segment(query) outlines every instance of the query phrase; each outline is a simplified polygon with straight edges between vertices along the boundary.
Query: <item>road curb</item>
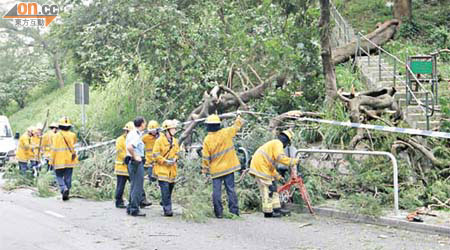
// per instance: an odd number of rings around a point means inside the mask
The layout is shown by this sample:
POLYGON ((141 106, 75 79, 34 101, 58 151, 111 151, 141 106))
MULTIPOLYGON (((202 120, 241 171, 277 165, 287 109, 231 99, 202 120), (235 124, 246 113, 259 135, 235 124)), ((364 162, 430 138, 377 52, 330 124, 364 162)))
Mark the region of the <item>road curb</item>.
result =
MULTIPOLYGON (((352 221, 353 222, 371 224, 382 226, 388 226, 402 229, 412 231, 433 234, 437 234, 446 236, 450 236, 450 227, 446 226, 414 222, 409 222, 405 220, 401 219, 397 219, 388 217, 374 217, 363 215, 358 214, 354 214, 333 209, 332 208, 314 207, 314 212, 320 216, 329 217, 352 221)), ((298 205, 292 205, 293 211, 304 213, 309 213, 308 210, 298 205)))

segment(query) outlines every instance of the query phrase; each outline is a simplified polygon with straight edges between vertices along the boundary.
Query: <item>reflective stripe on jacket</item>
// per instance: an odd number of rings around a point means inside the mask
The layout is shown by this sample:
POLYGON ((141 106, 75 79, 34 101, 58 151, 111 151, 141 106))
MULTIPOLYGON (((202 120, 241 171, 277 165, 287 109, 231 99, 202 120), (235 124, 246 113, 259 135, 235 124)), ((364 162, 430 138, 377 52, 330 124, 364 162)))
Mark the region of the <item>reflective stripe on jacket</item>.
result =
POLYGON ((128 168, 126 164, 124 162, 125 157, 126 157, 126 135, 122 135, 116 139, 116 159, 115 163, 114 172, 116 175, 125 176, 129 176, 128 172, 128 168))
POLYGON ((53 138, 50 151, 51 165, 56 169, 72 168, 76 166, 79 162, 78 161, 78 156, 72 161, 72 152, 76 152, 74 146, 77 141, 76 134, 70 131, 60 131, 54 135, 53 138))
POLYGON ((170 183, 174 183, 177 175, 177 167, 176 163, 171 165, 166 164, 166 160, 174 160, 178 159, 179 146, 176 138, 173 138, 172 147, 171 147, 166 135, 161 135, 156 141, 154 145, 153 150, 154 165, 153 172, 157 178, 161 181, 165 181, 170 183))
POLYGON ((280 179, 281 177, 278 173, 275 168, 278 163, 288 166, 292 166, 297 164, 298 160, 294 158, 290 158, 286 156, 283 149, 283 145, 281 141, 277 139, 268 142, 263 145, 257 149, 252 158, 251 163, 250 169, 249 173, 255 176, 263 179, 268 180, 280 179))
POLYGON ((31 146, 31 139, 26 133, 21 136, 20 136, 17 149, 16 156, 17 160, 20 162, 27 162, 31 159, 33 158, 33 154, 31 146))
POLYGON ((233 139, 236 135, 238 131, 242 126, 242 121, 238 118, 231 127, 221 129, 215 132, 209 132, 205 138, 203 143, 203 147, 202 156, 203 156, 202 165, 203 168, 209 170, 212 178, 216 178, 238 171, 240 168, 240 163, 234 148, 233 139))

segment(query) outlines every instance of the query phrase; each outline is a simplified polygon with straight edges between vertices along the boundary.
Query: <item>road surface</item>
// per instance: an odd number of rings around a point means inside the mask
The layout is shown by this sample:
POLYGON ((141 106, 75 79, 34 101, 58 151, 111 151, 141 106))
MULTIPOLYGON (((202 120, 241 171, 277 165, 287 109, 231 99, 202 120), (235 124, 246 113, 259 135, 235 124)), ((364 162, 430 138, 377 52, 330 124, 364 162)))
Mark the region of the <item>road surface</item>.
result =
POLYGON ((281 219, 264 219, 260 213, 242 215, 241 219, 236 220, 224 219, 211 219, 206 223, 193 223, 182 220, 179 206, 175 211, 175 216, 171 218, 162 217, 161 207, 154 205, 145 210, 147 217, 137 218, 126 215, 125 210, 115 208, 112 202, 97 202, 78 199, 62 202, 60 197, 44 198, 35 197, 31 190, 23 189, 10 192, 0 189, 0 250, 22 250, 50 249, 54 250, 147 249, 169 250, 174 249, 215 249, 219 250, 266 249, 386 249, 450 249, 450 238, 364 224, 358 224, 327 218, 314 218, 307 214, 295 215, 281 219))

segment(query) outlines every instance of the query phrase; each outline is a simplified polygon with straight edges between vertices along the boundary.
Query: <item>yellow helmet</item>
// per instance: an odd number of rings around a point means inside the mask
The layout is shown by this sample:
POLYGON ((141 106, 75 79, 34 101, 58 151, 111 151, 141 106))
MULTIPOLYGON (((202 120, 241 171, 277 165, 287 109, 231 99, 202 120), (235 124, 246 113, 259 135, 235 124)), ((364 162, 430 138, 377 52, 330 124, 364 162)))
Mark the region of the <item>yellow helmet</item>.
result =
POLYGON ((133 122, 132 121, 128 121, 130 122, 127 122, 123 129, 124 130, 130 131, 134 129, 135 127, 133 122))
POLYGON ((43 123, 39 123, 35 125, 34 130, 34 131, 41 130, 42 130, 43 125, 41 124, 43 123))
POLYGON ((220 124, 221 122, 221 120, 219 116, 217 115, 209 115, 206 120, 205 123, 208 124, 220 124))
POLYGON ((149 121, 147 128, 148 130, 152 130, 156 129, 160 127, 158 122, 154 120, 150 120, 152 121, 149 121))
POLYGON ((72 124, 68 117, 62 117, 59 121, 59 126, 64 126, 68 127, 72 126, 72 124))
POLYGON ((292 130, 288 129, 289 130, 285 130, 280 133, 283 134, 287 136, 290 141, 292 141, 292 140, 294 133, 293 134, 292 130))
POLYGON ((53 122, 53 124, 52 122, 49 126, 50 129, 54 128, 58 128, 58 123, 53 122))
POLYGON ((172 120, 165 120, 162 125, 162 128, 168 130, 166 129, 176 128, 176 123, 172 120))

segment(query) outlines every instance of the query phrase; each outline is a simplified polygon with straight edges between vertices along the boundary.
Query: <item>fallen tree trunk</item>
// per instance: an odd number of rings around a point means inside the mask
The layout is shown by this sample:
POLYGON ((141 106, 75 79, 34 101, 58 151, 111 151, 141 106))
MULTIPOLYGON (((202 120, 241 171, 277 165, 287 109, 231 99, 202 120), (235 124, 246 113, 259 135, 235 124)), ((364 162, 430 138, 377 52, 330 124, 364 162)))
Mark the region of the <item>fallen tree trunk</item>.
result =
MULTIPOLYGON (((390 126, 394 124, 380 117, 385 111, 387 109, 395 112, 392 118, 395 122, 403 118, 403 114, 398 104, 394 98, 396 92, 395 88, 389 88, 387 87, 359 93, 353 91, 350 93, 343 93, 342 90, 337 91, 339 98, 346 103, 349 110, 351 122, 358 123, 364 123, 369 120, 379 120, 390 126)), ((350 141, 350 147, 354 148, 359 142, 367 137, 362 129, 357 129, 357 135, 350 141)))
MULTIPOLYGON (((374 43, 379 46, 383 45, 393 37, 396 31, 399 24, 399 20, 393 19, 385 22, 378 26, 376 30, 366 35, 366 37, 374 43)), ((337 48, 332 51, 334 65, 336 65, 345 62, 354 56, 356 51, 357 42, 358 41, 354 40, 344 46, 337 48)), ((366 50, 369 48, 369 51, 375 50, 375 46, 363 39, 361 39, 361 44, 360 46, 366 50)))
POLYGON ((293 110, 279 115, 271 119, 269 123, 269 128, 275 135, 277 129, 284 120, 295 120, 302 117, 319 118, 320 118, 324 115, 319 113, 313 112, 306 112, 297 110, 293 110))
MULTIPOLYGON (((262 81, 258 74, 252 69, 253 72, 260 82, 260 84, 246 91, 236 93, 227 87, 223 86, 216 86, 208 92, 205 92, 203 96, 203 103, 193 110, 189 116, 187 121, 190 121, 206 117, 210 114, 212 114, 219 110, 222 111, 235 107, 241 106, 245 111, 247 108, 246 103, 253 99, 257 99, 262 97, 265 90, 271 86, 272 81, 283 79, 283 83, 285 81, 283 76, 274 75, 270 77, 265 81, 262 81)), ((186 141, 186 144, 190 144, 190 140, 188 140, 193 130, 198 124, 198 122, 192 122, 184 127, 184 130, 179 139, 180 144, 186 141)))

